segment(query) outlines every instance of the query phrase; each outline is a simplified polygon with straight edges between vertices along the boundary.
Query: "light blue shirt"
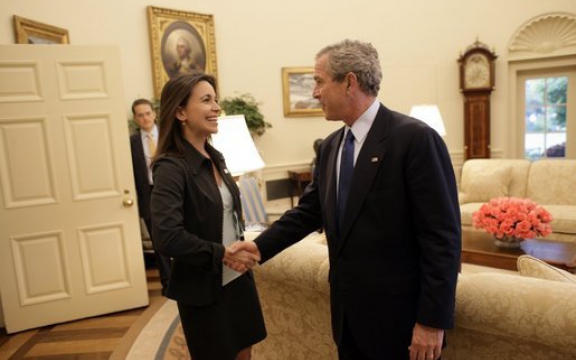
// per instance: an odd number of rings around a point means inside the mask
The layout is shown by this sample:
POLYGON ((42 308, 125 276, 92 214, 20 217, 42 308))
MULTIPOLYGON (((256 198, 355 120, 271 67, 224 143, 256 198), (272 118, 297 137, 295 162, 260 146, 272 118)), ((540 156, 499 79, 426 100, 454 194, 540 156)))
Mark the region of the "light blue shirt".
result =
MULTIPOLYGON (((223 210, 223 245, 226 246, 230 245, 236 241, 238 232, 237 226, 234 220, 234 207, 232 195, 223 181, 218 187, 222 198, 223 210)), ((225 265, 222 265, 223 268, 222 285, 226 285, 243 274, 234 270, 233 270, 225 265)))

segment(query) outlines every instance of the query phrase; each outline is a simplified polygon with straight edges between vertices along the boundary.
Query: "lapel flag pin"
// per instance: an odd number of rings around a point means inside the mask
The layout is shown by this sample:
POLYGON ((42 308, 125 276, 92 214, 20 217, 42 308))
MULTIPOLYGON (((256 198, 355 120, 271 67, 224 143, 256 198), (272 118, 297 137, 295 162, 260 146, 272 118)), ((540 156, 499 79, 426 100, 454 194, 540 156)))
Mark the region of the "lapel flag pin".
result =
POLYGON ((379 161, 379 157, 375 156, 371 158, 371 162, 374 163, 378 162, 379 161))

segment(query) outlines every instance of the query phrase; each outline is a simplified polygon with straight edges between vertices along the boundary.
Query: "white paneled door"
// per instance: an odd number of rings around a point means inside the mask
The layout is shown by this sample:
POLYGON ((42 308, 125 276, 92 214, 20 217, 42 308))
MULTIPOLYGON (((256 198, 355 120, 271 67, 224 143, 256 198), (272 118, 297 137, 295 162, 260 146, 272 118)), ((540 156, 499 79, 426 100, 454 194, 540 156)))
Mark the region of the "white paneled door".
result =
POLYGON ((148 298, 131 163, 119 50, 112 46, 36 45, 0 45, 0 294, 6 328, 9 333, 45 325, 63 322, 148 305, 148 298))

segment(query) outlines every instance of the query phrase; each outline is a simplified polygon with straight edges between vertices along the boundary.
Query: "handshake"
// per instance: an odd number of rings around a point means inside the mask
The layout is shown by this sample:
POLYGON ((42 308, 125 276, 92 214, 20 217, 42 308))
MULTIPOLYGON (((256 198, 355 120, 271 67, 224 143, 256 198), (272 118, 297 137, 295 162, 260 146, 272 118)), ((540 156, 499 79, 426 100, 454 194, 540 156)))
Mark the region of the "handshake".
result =
POLYGON ((256 243, 249 241, 237 241, 229 246, 225 246, 225 252, 223 260, 223 264, 236 271, 243 273, 253 268, 261 259, 261 255, 256 243))

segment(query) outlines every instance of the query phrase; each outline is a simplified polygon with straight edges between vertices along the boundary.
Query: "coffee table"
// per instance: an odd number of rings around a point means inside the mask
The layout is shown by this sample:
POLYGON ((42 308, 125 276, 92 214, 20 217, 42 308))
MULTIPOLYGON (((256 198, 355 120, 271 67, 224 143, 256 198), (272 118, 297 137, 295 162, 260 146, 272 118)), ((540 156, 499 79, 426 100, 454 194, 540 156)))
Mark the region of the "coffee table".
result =
POLYGON ((462 262, 510 270, 517 270, 517 260, 519 256, 527 254, 537 258, 551 265, 568 271, 572 273, 576 273, 576 243, 558 241, 542 239, 527 239, 522 242, 520 249, 512 249, 500 248, 495 245, 493 237, 489 234, 478 231, 464 230, 462 233, 462 262))

